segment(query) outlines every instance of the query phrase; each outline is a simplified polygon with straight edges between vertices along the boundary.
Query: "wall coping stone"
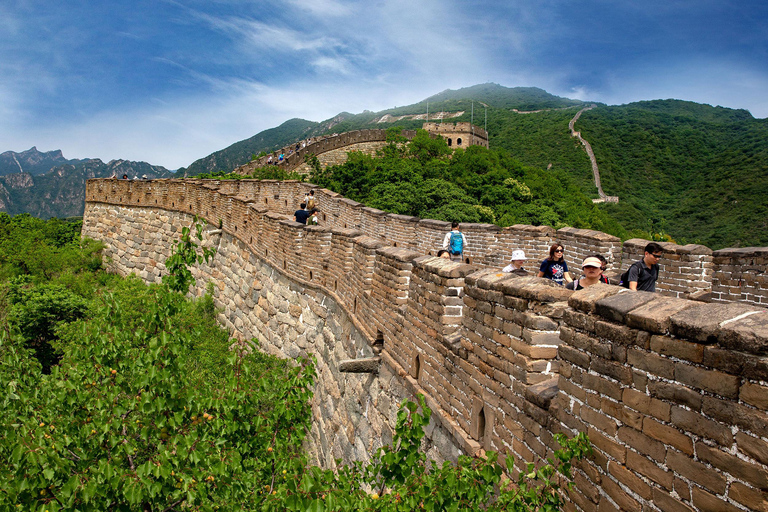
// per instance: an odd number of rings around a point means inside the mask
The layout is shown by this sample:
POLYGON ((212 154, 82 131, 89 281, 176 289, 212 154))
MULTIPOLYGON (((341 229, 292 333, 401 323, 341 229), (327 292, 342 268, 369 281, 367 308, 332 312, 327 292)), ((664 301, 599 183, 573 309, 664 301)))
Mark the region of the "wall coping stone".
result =
POLYGON ((724 348, 737 351, 742 351, 762 355, 768 354, 768 310, 762 310, 721 326, 719 340, 719 344, 724 348))
POLYGON ((597 314, 607 319, 624 324, 627 313, 638 307, 651 301, 656 300, 659 296, 653 292, 639 291, 632 291, 628 289, 623 289, 623 291, 611 296, 603 298, 597 301, 595 305, 597 314))
POLYGON ((248 208, 253 210, 259 214, 265 214, 270 211, 268 207, 261 205, 257 203, 249 203, 247 207, 248 208))
POLYGON ((419 217, 406 215, 389 213, 388 216, 389 218, 400 221, 417 223, 421 220, 419 217))
POLYGON ((737 257, 760 256, 768 256, 768 247, 747 247, 743 248, 726 248, 717 250, 713 252, 713 256, 722 257, 737 257))
POLYGON ((697 244, 688 244, 684 246, 671 245, 664 246, 665 252, 670 252, 676 254, 701 255, 712 255, 713 251, 709 248, 703 245, 697 244))
POLYGON ((362 208, 362 212, 363 211, 370 214, 378 216, 384 216, 388 213, 382 210, 370 207, 365 206, 363 207, 362 208))
POLYGON ((337 236, 349 238, 355 238, 359 236, 363 236, 363 231, 357 229, 351 228, 332 227, 331 231, 334 236, 337 236))
POLYGON ((657 299, 646 303, 632 310, 626 314, 626 324, 630 327, 639 329, 655 333, 664 334, 668 333, 671 325, 670 317, 679 312, 694 306, 696 302, 680 298, 672 297, 658 296, 657 299))
POLYGON ((338 200, 341 203, 347 204, 353 207, 359 207, 363 206, 363 204, 359 202, 346 198, 342 198, 338 200))
POLYGON ((286 218, 286 216, 282 214, 270 211, 269 211, 264 215, 268 218, 277 221, 289 220, 291 223, 295 223, 291 220, 286 218))
POLYGON ((505 283, 511 279, 515 279, 523 277, 512 273, 505 273, 492 269, 486 269, 482 271, 483 275, 476 280, 475 284, 478 288, 498 291, 502 291, 504 283, 505 283))
POLYGON ((620 242, 620 238, 606 233, 594 230, 569 227, 562 227, 555 232, 559 235, 568 234, 599 241, 620 242))
POLYGON ((304 229, 311 232, 332 232, 331 228, 327 227, 328 226, 314 225, 304 225, 304 229))
POLYGON ((598 283, 574 292, 568 300, 568 305, 576 310, 589 313, 596 313, 596 302, 604 298, 612 296, 621 293, 624 289, 620 287, 609 285, 602 283, 598 283))
POLYGON ((506 280, 501 287, 501 291, 506 294, 512 294, 523 299, 534 300, 541 302, 554 302, 567 301, 574 292, 564 287, 549 279, 532 276, 518 276, 518 278, 506 280))
POLYGON ((497 282, 507 279, 515 274, 499 272, 498 270, 486 268, 477 271, 466 277, 465 281, 467 285, 474 286, 485 289, 493 289, 493 285, 497 282))
POLYGON ((367 249, 378 249, 378 248, 386 245, 385 242, 375 238, 367 236, 368 235, 364 235, 356 238, 354 242, 367 249))
POLYGON ((434 273, 442 277, 451 279, 456 278, 463 278, 478 271, 478 266, 455 262, 434 256, 424 255, 413 260, 413 265, 430 273, 434 273))
POLYGON ((395 259, 402 262, 412 263, 416 259, 423 255, 419 253, 408 249, 384 245, 376 250, 376 253, 385 256, 395 259))
POLYGON ((451 230, 451 223, 449 222, 431 219, 421 219, 418 224, 423 226, 428 227, 434 228, 442 230, 451 230))
POLYGON ((500 232, 501 228, 495 224, 467 223, 460 223, 460 230, 464 230, 464 229, 468 232, 476 232, 480 231, 491 232, 500 232), (462 226, 466 226, 463 229, 462 226))
POLYGON ((708 344, 716 343, 722 329, 720 324, 734 319, 744 314, 759 311, 765 311, 765 309, 741 303, 705 303, 685 309, 671 316, 670 332, 677 336, 686 338, 690 340, 708 344))
POLYGON ((510 231, 518 231, 531 232, 538 233, 544 235, 552 236, 556 233, 555 229, 549 226, 536 226, 524 224, 517 224, 503 228, 503 231, 509 230, 510 231))

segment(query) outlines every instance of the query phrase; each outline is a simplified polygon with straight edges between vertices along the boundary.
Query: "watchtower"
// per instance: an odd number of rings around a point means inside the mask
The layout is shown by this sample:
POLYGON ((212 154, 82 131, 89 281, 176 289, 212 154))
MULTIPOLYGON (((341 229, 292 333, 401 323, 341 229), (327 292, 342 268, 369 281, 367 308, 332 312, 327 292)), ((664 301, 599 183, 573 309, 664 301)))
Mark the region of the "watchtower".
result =
POLYGON ((428 122, 423 124, 423 129, 430 133, 434 133, 443 137, 451 148, 465 148, 474 145, 482 146, 488 149, 488 136, 485 130, 467 122, 449 123, 442 123, 428 122))

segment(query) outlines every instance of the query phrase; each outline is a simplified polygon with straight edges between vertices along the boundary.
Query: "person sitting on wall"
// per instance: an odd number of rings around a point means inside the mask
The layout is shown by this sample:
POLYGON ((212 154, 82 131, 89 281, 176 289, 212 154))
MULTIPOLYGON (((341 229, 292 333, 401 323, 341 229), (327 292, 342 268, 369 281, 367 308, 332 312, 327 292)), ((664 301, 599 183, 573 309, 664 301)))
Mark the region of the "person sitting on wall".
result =
POLYGON ((528 275, 529 272, 523 268, 523 266, 527 260, 523 250, 513 250, 511 257, 511 261, 510 264, 503 268, 501 272, 509 273, 513 273, 519 275, 528 275))
POLYGON ((579 290, 601 282, 600 276, 601 278, 602 273, 600 260, 597 257, 591 256, 583 259, 582 267, 584 275, 580 278, 570 282, 566 286, 567 289, 572 290, 579 290))
POLYGON ((309 212, 305 209, 307 204, 301 202, 300 209, 295 211, 294 215, 293 220, 301 224, 306 224, 307 220, 309 216, 309 212))
POLYGON ((451 258, 450 252, 448 250, 442 249, 438 251, 437 256, 437 257, 450 260, 451 258))
POLYGON ((561 285, 574 281, 569 273, 567 264, 564 259, 564 248, 562 244, 555 243, 550 248, 549 253, 549 257, 543 260, 539 270, 538 277, 545 277, 561 285))

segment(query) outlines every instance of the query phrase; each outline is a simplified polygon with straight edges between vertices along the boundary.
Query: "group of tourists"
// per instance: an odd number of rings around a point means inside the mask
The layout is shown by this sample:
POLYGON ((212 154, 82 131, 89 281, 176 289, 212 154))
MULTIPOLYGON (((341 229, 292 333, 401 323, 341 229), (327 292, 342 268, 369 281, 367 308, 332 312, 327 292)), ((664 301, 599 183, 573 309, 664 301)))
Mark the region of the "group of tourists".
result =
MULTIPOLYGON (((562 244, 556 243, 549 248, 549 256, 541 262, 537 276, 549 279, 571 290, 580 290, 598 283, 608 284, 609 280, 604 273, 607 267, 607 259, 599 254, 590 255, 582 260, 582 276, 574 281, 569 271, 564 255, 565 249, 562 244)), ((659 261, 663 254, 663 247, 652 241, 644 248, 644 257, 631 265, 627 271, 621 275, 620 285, 629 289, 654 292, 659 272, 659 261)), ((463 251, 466 244, 466 237, 459 229, 459 222, 453 222, 451 231, 444 236, 442 248, 436 256, 458 262, 463 261, 463 251)), ((530 275, 524 267, 527 259, 523 250, 517 249, 512 252, 510 264, 503 268, 502 272, 520 275, 530 275)))
POLYGON ((315 193, 312 189, 308 194, 306 194, 303 201, 300 205, 300 209, 295 211, 294 214, 293 221, 301 224, 310 225, 318 225, 318 218, 319 210, 316 205, 315 193))

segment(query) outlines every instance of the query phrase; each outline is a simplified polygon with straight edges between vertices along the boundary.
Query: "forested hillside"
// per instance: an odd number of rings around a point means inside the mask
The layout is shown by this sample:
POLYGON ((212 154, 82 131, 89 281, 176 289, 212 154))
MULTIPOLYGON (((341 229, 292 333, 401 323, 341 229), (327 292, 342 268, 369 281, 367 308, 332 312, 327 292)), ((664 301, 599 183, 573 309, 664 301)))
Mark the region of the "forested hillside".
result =
MULTIPOLYGON (((675 100, 657 100, 618 106, 598 105, 581 116, 575 127, 593 147, 600 170, 602 185, 606 194, 620 196, 619 204, 604 204, 596 207, 615 221, 614 233, 687 243, 701 243, 714 249, 733 246, 768 246, 768 163, 768 120, 753 118, 748 112, 675 100)), ((568 123, 579 110, 590 103, 558 97, 536 88, 508 88, 493 84, 483 84, 454 91, 448 90, 412 105, 354 115, 346 113, 302 131, 293 140, 324 133, 340 133, 356 129, 400 127, 407 129, 420 129, 429 110, 430 120, 440 122, 436 112, 464 113, 445 122, 472 121, 475 125, 487 128, 491 148, 501 148, 525 166, 538 169, 560 185, 540 188, 541 200, 554 204, 558 202, 559 189, 564 186, 567 196, 597 198, 589 158, 580 144, 569 132, 568 123), (419 114, 422 119, 400 118, 419 114)), ((207 166, 205 170, 229 170, 248 161, 250 154, 277 148, 277 137, 272 137, 270 147, 265 136, 263 145, 252 145, 238 157, 227 157, 225 166, 207 166)), ((281 141, 291 137, 287 127, 280 127, 281 141)))
POLYGON ((312 182, 370 206, 395 213, 448 221, 494 223, 503 226, 518 224, 548 225, 556 228, 567 226, 595 229, 625 237, 629 236, 621 225, 595 205, 563 171, 546 170, 521 164, 504 149, 487 149, 478 145, 452 151, 443 139, 434 139, 421 129, 409 143, 398 137, 398 129, 392 128, 388 138, 390 143, 377 158, 360 153, 350 153, 347 163, 322 169, 318 165, 310 178, 312 182))

